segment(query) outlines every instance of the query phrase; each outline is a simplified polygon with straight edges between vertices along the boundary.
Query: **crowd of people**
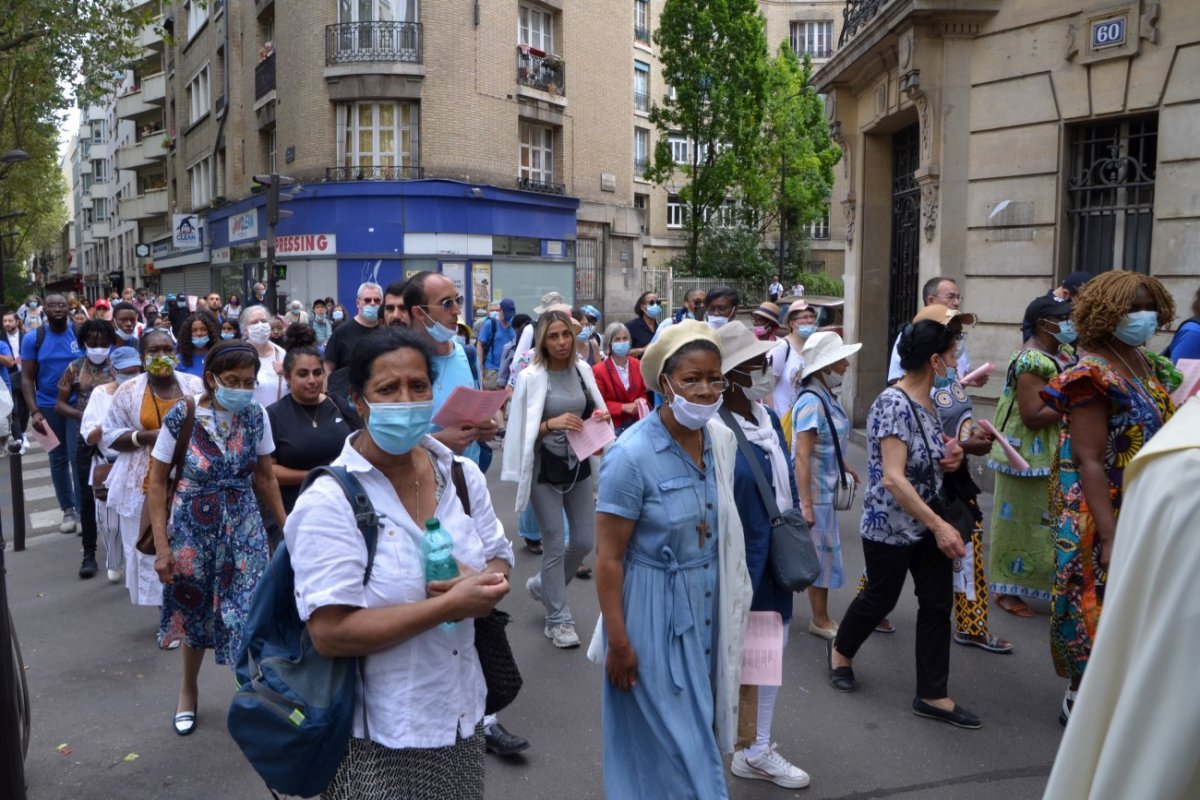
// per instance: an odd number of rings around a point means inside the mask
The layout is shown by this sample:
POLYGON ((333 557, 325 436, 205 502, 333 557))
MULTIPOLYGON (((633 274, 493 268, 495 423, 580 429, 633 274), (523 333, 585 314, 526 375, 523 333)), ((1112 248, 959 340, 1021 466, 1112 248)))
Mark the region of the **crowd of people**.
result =
POLYGON ((781 305, 781 283, 761 303, 748 304, 728 285, 689 292, 672 311, 651 291, 637 298, 631 319, 607 322, 594 306, 573 307, 556 291, 523 314, 505 297, 469 325, 459 289, 439 272, 422 272, 387 286, 362 283, 351 310, 328 298, 271 311, 260 283, 249 296, 152 297, 142 288, 91 303, 55 292, 3 315, 0 374, 14 395, 13 435, 32 429, 60 443, 48 452, 63 534, 81 534, 80 579, 96 576, 101 544, 108 581, 124 584, 134 604, 159 608, 156 644, 182 653, 181 684, 170 724, 185 736, 200 722, 197 677, 207 650, 226 666, 236 662, 254 591, 278 542, 286 541, 295 573, 297 609, 322 654, 367 658, 350 748, 325 798, 483 797, 484 752, 507 757, 531 746, 483 711, 487 688, 467 620, 488 615, 508 592, 514 551, 492 504, 486 475, 499 448, 499 479, 515 483, 519 536, 541 565, 524 587, 544 612, 543 634, 555 649, 582 645, 569 600, 573 580, 594 576, 601 612, 588 655, 603 665, 604 778, 608 796, 727 797, 724 753, 735 776, 802 789, 811 777, 781 753, 770 732, 780 686, 762 686, 739 707, 742 643, 750 612, 776 612, 787 634, 795 613, 793 594, 772 576, 773 509, 797 509, 809 533, 820 571, 808 590, 807 633, 825 641, 830 685, 842 693, 856 690, 854 659, 872 635, 896 630, 888 618, 911 574, 918 603, 913 714, 973 730, 984 722, 949 693, 951 643, 1003 655, 1014 647, 988 629, 990 606, 1024 619, 1035 617, 1034 600, 1050 603, 1048 635, 1056 671, 1067 683, 1058 718, 1069 723, 1096 638, 1122 505, 1125 467, 1174 414, 1180 359, 1200 358, 1200 296, 1163 357, 1146 344, 1175 321, 1175 304, 1159 280, 1133 272, 1079 273, 1029 303, 1004 371, 992 429, 978 422, 968 388, 988 384, 988 370, 972 371, 966 340, 975 322, 954 279, 935 276, 922 289, 923 307, 895 338, 888 378, 866 413, 866 475, 847 464, 852 424, 839 392, 862 346, 818 325, 818 312, 802 298, 781 305), (361 579, 369 557, 349 502, 329 476, 300 491, 313 469, 344 466, 364 485, 383 523, 370 581, 361 579), (850 509, 861 489, 860 535, 866 568, 839 618, 830 595, 847 585, 838 512, 850 509), (420 548, 424 523, 433 517, 451 535, 460 578, 426 583, 420 548), (508 393, 497 413, 444 426, 432 422, 459 387, 508 393), (984 520, 969 457, 984 458, 996 481, 992 516, 984 520), (575 451, 576 435, 611 426, 613 442, 595 453, 575 451))

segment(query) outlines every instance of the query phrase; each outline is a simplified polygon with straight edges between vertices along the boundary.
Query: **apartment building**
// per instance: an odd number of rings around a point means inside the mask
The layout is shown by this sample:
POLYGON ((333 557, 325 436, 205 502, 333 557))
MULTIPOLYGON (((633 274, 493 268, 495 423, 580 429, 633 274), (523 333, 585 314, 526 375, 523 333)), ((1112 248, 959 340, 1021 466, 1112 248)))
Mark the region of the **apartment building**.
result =
MULTIPOLYGON (((136 224, 136 235, 105 251, 106 265, 164 292, 242 292, 265 276, 266 198, 254 188, 254 175, 277 173, 294 179, 290 213, 276 228, 282 294, 304 300, 326 295, 349 301, 364 278, 384 283, 421 269, 439 269, 455 278, 477 310, 491 297, 512 296, 526 309, 552 288, 623 315, 643 286, 645 274, 682 245, 669 191, 640 179, 656 136, 647 119, 650 103, 666 94, 650 38, 662 0, 569 4, 559 0, 444 0, 212 0, 157 5, 162 15, 139 36, 140 52, 115 100, 113 130, 128 136, 114 147, 116 170, 129 176, 127 190, 118 194, 116 220, 136 224)), ((829 55, 842 4, 762 0, 772 47, 788 37, 818 58, 829 55)), ((834 220, 815 229, 814 261, 840 273, 840 225, 834 220)))

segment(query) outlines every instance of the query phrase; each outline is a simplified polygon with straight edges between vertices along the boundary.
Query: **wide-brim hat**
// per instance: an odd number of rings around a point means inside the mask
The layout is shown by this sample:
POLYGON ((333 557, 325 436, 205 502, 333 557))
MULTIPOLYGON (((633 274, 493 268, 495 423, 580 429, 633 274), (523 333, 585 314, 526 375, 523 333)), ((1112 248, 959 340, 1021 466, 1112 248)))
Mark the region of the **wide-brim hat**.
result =
POLYGON ((802 311, 811 310, 815 313, 816 309, 811 307, 806 301, 801 299, 793 302, 788 306, 784 319, 786 320, 790 318, 792 314, 802 311))
POLYGON ((563 296, 558 291, 551 291, 543 295, 541 304, 533 308, 534 313, 538 315, 542 314, 556 305, 561 305, 565 303, 563 296))
POLYGON ((778 343, 774 341, 763 341, 758 339, 750 328, 740 321, 730 321, 716 332, 722 347, 722 373, 726 374, 731 370, 744 363, 775 348, 778 343))
POLYGON ((948 326, 955 321, 963 325, 972 326, 976 324, 978 318, 974 314, 962 312, 941 304, 932 304, 926 306, 918 312, 912 321, 914 324, 923 321, 933 321, 948 326))
POLYGON ((767 301, 762 303, 752 312, 752 316, 757 316, 764 319, 772 324, 778 326, 780 319, 780 309, 778 305, 772 302, 767 301))
POLYGON ((841 336, 835 332, 829 331, 819 331, 809 336, 800 352, 804 362, 802 378, 806 378, 813 374, 858 352, 863 347, 861 343, 848 344, 844 342, 841 336))
POLYGON ((698 340, 707 341, 717 346, 718 350, 722 350, 721 341, 716 332, 707 323, 686 319, 661 329, 657 339, 646 348, 640 361, 641 373, 646 386, 658 391, 659 379, 663 366, 669 357, 685 345, 698 340))
POLYGON ((575 333, 579 333, 582 329, 582 324, 573 317, 573 310, 570 305, 563 303, 556 303, 544 308, 538 312, 539 316, 548 312, 554 311, 563 313, 567 318, 571 326, 575 333))

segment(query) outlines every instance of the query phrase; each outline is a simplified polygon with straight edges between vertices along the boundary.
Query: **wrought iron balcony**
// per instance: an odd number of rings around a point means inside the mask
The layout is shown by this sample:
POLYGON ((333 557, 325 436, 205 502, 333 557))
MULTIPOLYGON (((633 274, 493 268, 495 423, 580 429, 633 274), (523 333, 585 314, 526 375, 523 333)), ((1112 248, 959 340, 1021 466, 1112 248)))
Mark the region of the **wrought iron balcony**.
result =
POLYGON ((422 63, 421 24, 416 22, 366 21, 333 24, 326 26, 326 65, 368 62, 404 62, 417 64, 422 63))
POLYGON ((276 60, 274 52, 255 67, 255 101, 261 99, 276 89, 276 60))
POLYGON ((634 37, 636 41, 647 44, 651 44, 651 36, 649 28, 645 26, 635 24, 634 31, 634 37))
POLYGON ((415 166, 341 166, 337 167, 326 167, 325 172, 325 181, 378 180, 418 180, 424 177, 423 168, 415 166))
POLYGON ((634 106, 636 111, 649 111, 650 107, 649 96, 647 92, 635 91, 633 96, 634 98, 634 106))
POLYGON ((554 94, 565 96, 565 63, 556 56, 544 53, 526 45, 519 45, 517 49, 517 78, 518 84, 554 94))
POLYGON ((566 189, 565 184, 537 181, 529 178, 517 178, 517 188, 521 190, 560 195, 566 194, 566 189))
POLYGON ((634 176, 640 178, 644 176, 648 168, 648 159, 643 158, 639 159, 635 158, 634 163, 634 176))
POLYGON ((845 46, 858 32, 869 24, 879 13, 884 7, 890 4, 893 0, 847 0, 843 13, 844 20, 838 44, 839 48, 845 46))

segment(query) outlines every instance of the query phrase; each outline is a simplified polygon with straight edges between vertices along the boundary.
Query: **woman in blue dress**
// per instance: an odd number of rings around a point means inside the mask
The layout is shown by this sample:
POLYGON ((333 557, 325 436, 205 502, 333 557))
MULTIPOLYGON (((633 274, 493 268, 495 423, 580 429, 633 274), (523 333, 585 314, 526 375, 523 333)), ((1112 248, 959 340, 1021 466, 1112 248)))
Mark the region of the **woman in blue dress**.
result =
POLYGON ((237 657, 251 596, 269 560, 267 537, 255 494, 283 527, 285 512, 269 454, 275 450, 268 417, 253 397, 259 363, 257 352, 245 342, 232 341, 219 343, 208 356, 204 382, 206 393, 177 404, 166 414, 152 453, 147 497, 156 550, 155 569, 164 585, 160 624, 160 646, 165 649, 182 641, 183 678, 172 726, 179 735, 191 734, 196 724, 198 672, 206 649, 213 649, 218 664, 232 664, 237 657), (195 414, 168 523, 166 499, 176 442, 183 433, 189 412, 195 414))
POLYGON ((607 675, 603 691, 604 782, 608 798, 662 797, 681 798, 727 798, 722 752, 733 751, 743 642, 752 593, 747 567, 743 534, 733 497, 733 476, 736 447, 733 435, 716 417, 726 383, 722 372, 720 347, 714 331, 702 323, 685 321, 669 327, 645 352, 640 366, 647 386, 661 392, 665 401, 658 410, 633 426, 607 453, 601 467, 597 505, 597 589, 603 614, 601 646, 607 675))

